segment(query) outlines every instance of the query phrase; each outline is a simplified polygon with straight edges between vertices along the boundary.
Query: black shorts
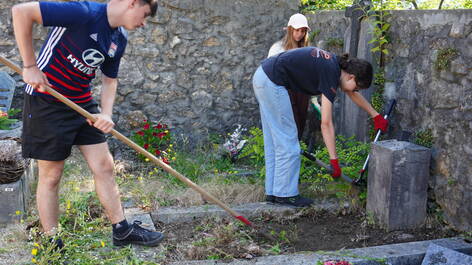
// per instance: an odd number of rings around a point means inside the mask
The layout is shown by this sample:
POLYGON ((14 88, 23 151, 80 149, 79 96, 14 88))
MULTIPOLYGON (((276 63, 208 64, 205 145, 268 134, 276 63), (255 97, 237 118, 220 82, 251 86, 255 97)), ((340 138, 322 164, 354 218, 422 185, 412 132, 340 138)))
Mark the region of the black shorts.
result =
MULTIPOLYGON (((104 133, 98 129, 89 125, 84 117, 63 103, 55 100, 40 96, 32 96, 25 93, 23 115, 22 148, 22 153, 25 158, 30 158, 42 160, 55 161, 65 160, 71 153, 71 149, 73 145, 88 145, 102 143, 106 141, 104 133)), ((99 113, 98 104, 94 100, 85 103, 79 105, 92 114, 99 113)))

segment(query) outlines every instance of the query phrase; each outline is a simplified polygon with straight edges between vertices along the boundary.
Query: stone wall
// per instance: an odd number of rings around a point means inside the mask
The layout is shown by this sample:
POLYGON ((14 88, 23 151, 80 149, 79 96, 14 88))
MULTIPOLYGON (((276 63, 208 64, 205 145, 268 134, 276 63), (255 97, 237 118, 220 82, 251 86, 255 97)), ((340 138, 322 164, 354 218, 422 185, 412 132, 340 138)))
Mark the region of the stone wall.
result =
POLYGON ((392 28, 390 32, 391 42, 389 49, 391 53, 386 67, 386 83, 385 98, 397 98, 395 125, 397 133, 402 130, 413 132, 431 132, 433 140, 433 158, 431 184, 437 201, 444 211, 444 217, 456 227, 464 230, 472 228, 472 72, 472 10, 428 11, 394 11, 390 21, 392 28), (449 60, 444 56, 437 56, 450 48, 454 49, 458 54, 449 60), (438 60, 443 63, 450 62, 443 70, 437 70, 435 66, 438 60))
MULTIPOLYGON (((257 103, 252 92, 251 78, 255 69, 266 55, 271 44, 283 36, 282 28, 291 14, 297 12, 297 0, 200 0, 184 1, 170 0, 161 2, 157 17, 150 20, 145 28, 131 33, 129 46, 120 70, 120 84, 116 102, 114 119, 125 134, 132 129, 127 121, 133 117, 146 117, 155 121, 161 120, 169 124, 174 131, 200 140, 210 133, 226 133, 238 122, 246 127, 260 125, 257 103)), ((461 229, 472 229, 472 219, 472 91, 470 83, 472 79, 472 10, 446 10, 442 11, 392 11, 389 49, 391 53, 387 61, 385 99, 396 98, 398 103, 393 119, 390 136, 394 137, 405 131, 415 132, 430 131, 434 140, 431 186, 448 222, 461 229), (458 53, 444 70, 436 70, 435 65, 439 53, 448 48, 454 48, 458 53)), ((323 11, 308 16, 312 30, 321 30, 312 43, 340 54, 343 49, 339 47, 331 47, 333 39, 345 39, 345 31, 350 23, 344 16, 344 12, 329 12, 323 11)), ((14 4, 22 1, 0 1, 0 54, 16 62, 20 62, 12 34, 10 8, 14 4)), ((350 113, 351 106, 337 103, 335 113, 350 113)), ((35 40, 45 39, 46 31, 43 27, 36 27, 35 40)), ((370 122, 361 116, 349 122, 362 120, 357 127, 365 128, 370 122)), ((337 129, 343 128, 348 119, 336 120, 337 129)), ((17 90, 17 100, 13 106, 20 106, 21 90, 17 90)), ((98 82, 95 90, 101 90, 98 82)))
MULTIPOLYGON (((412 134, 409 140, 414 140, 415 133, 431 134, 433 141, 433 149, 430 185, 433 191, 430 195, 434 197, 444 212, 445 219, 454 226, 463 230, 472 230, 472 85, 472 10, 425 10, 421 11, 393 11, 389 21, 391 25, 389 32, 390 43, 388 47, 390 53, 386 62, 386 83, 384 95, 385 100, 397 98, 397 105, 394 113, 389 137, 399 138, 407 132, 412 134), (457 54, 447 61, 447 56, 437 56, 452 48, 457 54), (435 66, 439 59, 444 65, 449 60, 449 65, 442 70, 437 70, 435 66)), ((331 12, 328 16, 325 11, 310 15, 311 26, 323 28, 316 43, 321 44, 325 43, 331 38, 343 38, 344 34, 343 28, 348 28, 350 24, 344 17, 344 13, 331 12)), ((353 122, 359 122, 358 127, 365 126, 364 117, 360 115, 350 121, 336 119, 337 131, 349 136, 357 133, 361 129, 356 127, 356 131, 344 131, 343 128, 350 128, 353 122)), ((340 116, 344 113, 355 113, 357 107, 346 104, 340 104, 341 99, 336 104, 335 115, 340 116)), ((360 139, 364 139, 366 135, 355 135, 360 139)))
MULTIPOLYGON (((127 121, 135 117, 146 117, 151 120, 167 122, 175 132, 199 140, 205 140, 208 133, 226 133, 233 129, 235 124, 239 123, 246 127, 260 126, 258 107, 252 88, 252 75, 262 59, 266 58, 269 47, 283 35, 283 28, 291 14, 296 13, 298 9, 298 2, 294 0, 246 0, 242 1, 226 0, 169 0, 160 2, 157 16, 149 20, 146 27, 130 33, 128 46, 120 68, 120 82, 114 109, 114 118, 118 125, 118 129, 127 134, 132 129, 127 121)), ((21 63, 15 44, 12 32, 10 8, 15 3, 24 1, 0 1, 0 54, 18 63, 21 63)), ((37 49, 46 35, 46 30, 39 26, 35 35, 37 49)), ((99 98, 100 83, 95 81, 96 98, 99 98)), ((15 98, 22 99, 20 90, 15 98)), ((22 106, 20 102, 15 102, 14 107, 22 106)))

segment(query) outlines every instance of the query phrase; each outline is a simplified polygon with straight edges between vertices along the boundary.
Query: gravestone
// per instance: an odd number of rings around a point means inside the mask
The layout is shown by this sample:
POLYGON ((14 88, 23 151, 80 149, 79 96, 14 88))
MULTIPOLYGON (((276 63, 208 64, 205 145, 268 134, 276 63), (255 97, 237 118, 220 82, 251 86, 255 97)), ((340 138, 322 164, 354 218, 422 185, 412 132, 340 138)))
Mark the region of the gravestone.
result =
MULTIPOLYGON (((353 6, 347 8, 344 15, 351 21, 346 31, 344 37, 344 52, 349 53, 350 57, 355 57, 367 60, 372 63, 375 61, 371 52, 372 44, 367 43, 372 39, 373 26, 365 14, 370 9, 371 5, 369 1, 363 1, 359 0, 354 2, 353 6)), ((346 137, 354 137, 357 141, 369 142, 369 129, 372 122, 367 113, 353 102, 346 93, 338 93, 334 107, 337 114, 334 118, 336 134, 342 135, 346 137)), ((361 89, 359 92, 369 103, 374 90, 373 85, 370 89, 361 89)), ((376 66, 374 62, 373 66, 375 71, 376 66)))
POLYGON ((31 160, 25 169, 23 174, 18 181, 12 183, 4 184, 0 184, 0 225, 12 224, 13 223, 18 223, 29 208, 31 200, 32 184, 34 180, 34 172, 35 164, 33 160, 31 160))
POLYGON ((7 72, 0 71, 0 110, 4 111, 5 112, 10 109, 11 103, 12 101, 15 88, 15 80, 6 73, 7 72))
POLYGON ((376 142, 372 144, 371 157, 368 170, 368 182, 367 211, 373 214, 375 219, 384 227, 389 231, 403 229, 417 228, 423 224, 426 216, 426 212, 427 192, 431 154, 430 149, 408 142, 393 140, 376 142))
POLYGON ((26 211, 29 207, 32 190, 32 185, 35 178, 35 164, 33 160, 26 160, 21 157, 21 145, 14 140, 19 138, 21 134, 21 127, 12 130, 0 130, 0 216, 0 225, 15 223, 19 222, 26 211))
POLYGON ((420 265, 472 265, 472 256, 470 256, 460 252, 432 243, 428 247, 425 257, 420 265))

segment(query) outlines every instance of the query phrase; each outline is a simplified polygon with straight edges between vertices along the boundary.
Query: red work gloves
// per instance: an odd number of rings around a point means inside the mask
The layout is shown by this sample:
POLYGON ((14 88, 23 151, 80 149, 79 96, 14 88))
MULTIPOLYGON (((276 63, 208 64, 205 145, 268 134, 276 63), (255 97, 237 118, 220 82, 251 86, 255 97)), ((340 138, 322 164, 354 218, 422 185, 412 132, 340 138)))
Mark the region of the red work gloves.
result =
POLYGON ((385 133, 387 131, 388 125, 388 120, 384 119, 382 115, 380 114, 373 118, 374 122, 374 130, 377 131, 379 129, 383 132, 385 133))
POLYGON ((340 168, 338 159, 331 159, 330 162, 332 170, 331 176, 334 178, 339 178, 341 175, 341 168, 340 168))

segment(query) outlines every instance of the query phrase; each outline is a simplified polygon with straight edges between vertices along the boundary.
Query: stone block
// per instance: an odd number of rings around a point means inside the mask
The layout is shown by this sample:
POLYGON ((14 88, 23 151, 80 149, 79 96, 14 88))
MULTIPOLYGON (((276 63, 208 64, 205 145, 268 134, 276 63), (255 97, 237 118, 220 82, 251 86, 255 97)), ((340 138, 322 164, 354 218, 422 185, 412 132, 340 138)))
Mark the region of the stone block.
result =
POLYGON ((422 225, 426 216, 426 212, 427 192, 431 154, 430 149, 408 142, 393 140, 376 142, 372 144, 371 159, 369 166, 368 181, 367 211, 372 213, 377 221, 389 231, 403 229, 415 228, 422 225))
MULTIPOLYGON (((151 217, 154 222, 161 222, 166 224, 173 223, 179 223, 190 222, 208 217, 232 218, 228 213, 216 205, 204 205, 202 206, 196 206, 184 208, 176 207, 163 207, 151 213, 151 217)), ((261 202, 257 203, 250 203, 230 207, 248 219, 259 217, 263 214, 269 214, 277 216, 284 216, 293 215, 297 210, 294 208, 288 206, 274 205, 261 202)), ((315 199, 314 206, 317 210, 338 211, 341 209, 347 209, 351 206, 347 203, 342 203, 337 200, 327 199, 328 200, 315 199)))
POLYGON ((35 170, 35 164, 32 160, 19 180, 15 182, 6 184, 0 184, 0 225, 12 224, 13 223, 18 223, 21 219, 23 215, 29 208, 31 200, 32 186, 34 180, 35 170))
POLYGON ((457 251, 432 243, 428 247, 425 257, 420 265, 468 265, 472 264, 472 256, 467 255, 457 251))

